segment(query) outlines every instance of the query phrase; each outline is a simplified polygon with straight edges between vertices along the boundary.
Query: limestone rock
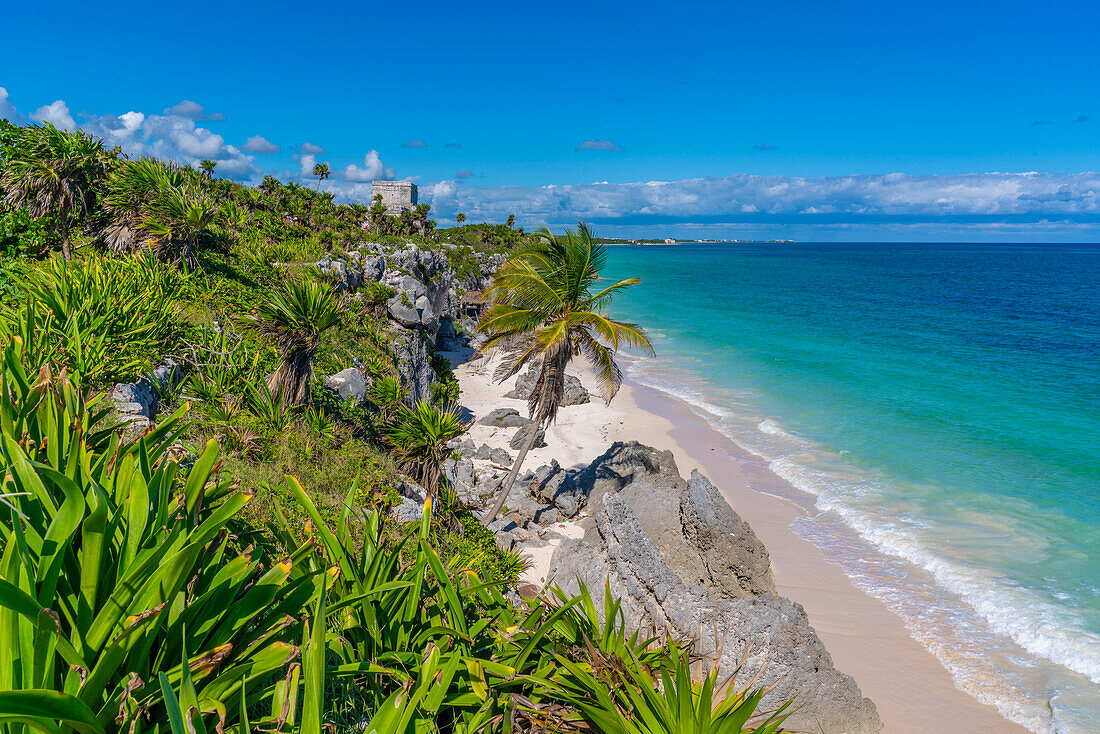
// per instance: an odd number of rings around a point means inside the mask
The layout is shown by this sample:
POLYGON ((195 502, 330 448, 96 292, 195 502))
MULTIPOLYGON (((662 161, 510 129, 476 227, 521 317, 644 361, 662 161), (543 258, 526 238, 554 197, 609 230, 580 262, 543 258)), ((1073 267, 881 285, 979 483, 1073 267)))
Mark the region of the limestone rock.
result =
MULTIPOLYGON (((563 398, 561 405, 566 406, 584 404, 590 402, 590 395, 578 378, 566 373, 565 380, 563 398)), ((519 375, 514 389, 504 395, 505 397, 525 400, 529 398, 537 383, 538 375, 534 365, 519 375)))
POLYGON ((552 460, 551 465, 537 468, 528 483, 530 493, 544 502, 551 503, 559 509, 564 518, 571 518, 577 515, 587 502, 587 497, 568 472, 561 468, 556 460, 552 460))
POLYGON ((681 494, 681 522, 686 540, 698 550, 709 577, 718 584, 732 597, 747 595, 752 596, 776 592, 768 551, 749 526, 731 508, 711 481, 696 469, 681 494))
POLYGON ((516 409, 510 408, 497 408, 478 421, 479 424, 489 426, 502 428, 521 427, 530 424, 531 420, 522 416, 516 409))
POLYGON ((430 399, 430 385, 435 379, 435 374, 431 367, 431 361, 427 339, 420 330, 399 330, 393 344, 393 354, 396 359, 402 385, 408 389, 406 399, 409 404, 414 404, 418 401, 430 399))
MULTIPOLYGON (((530 431, 534 429, 534 423, 528 423, 527 425, 521 426, 511 440, 509 444, 512 449, 520 452, 526 444, 530 431)), ((538 428, 534 439, 533 448, 539 448, 545 446, 545 429, 538 428)))
POLYGON ((337 394, 342 401, 351 401, 354 406, 359 406, 365 403, 368 390, 368 382, 366 377, 359 369, 352 367, 324 378, 324 384, 325 388, 337 394))
POLYGON ((501 466, 509 466, 513 463, 513 458, 509 452, 502 448, 493 448, 489 453, 488 457, 490 461, 501 466))
POLYGON ((567 593, 579 592, 578 577, 593 595, 597 611, 603 609, 604 579, 609 581, 612 594, 622 599, 622 609, 628 625, 655 633, 695 639, 697 654, 718 656, 720 677, 729 674, 749 651, 740 674, 745 681, 760 673, 755 685, 772 688, 762 701, 763 708, 775 708, 793 697, 798 708, 785 725, 794 730, 841 732, 845 734, 877 734, 882 726, 872 701, 863 697, 854 680, 834 668, 830 657, 798 605, 769 593, 745 599, 708 599, 707 589, 685 583, 667 563, 661 550, 645 530, 620 491, 602 495, 602 508, 588 524, 583 538, 563 541, 554 553, 550 567, 551 576, 567 593))

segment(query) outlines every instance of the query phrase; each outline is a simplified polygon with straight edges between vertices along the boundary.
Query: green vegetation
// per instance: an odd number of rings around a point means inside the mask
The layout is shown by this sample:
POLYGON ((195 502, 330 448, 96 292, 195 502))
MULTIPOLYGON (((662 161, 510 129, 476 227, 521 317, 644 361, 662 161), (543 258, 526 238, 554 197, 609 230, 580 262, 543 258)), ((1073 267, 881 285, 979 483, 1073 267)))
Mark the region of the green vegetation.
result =
MULTIPOLYGON (((715 681, 693 683, 687 644, 629 635, 609 591, 601 620, 586 590, 576 599, 553 593, 516 603, 513 591, 524 560, 500 549, 491 533, 458 502, 439 471, 465 424, 452 407, 459 389, 444 360, 433 355, 433 400, 409 407, 389 345, 384 303, 395 294, 381 284, 339 295, 317 281, 311 261, 352 251, 364 240, 363 223, 382 222, 370 238, 396 236, 434 247, 426 209, 397 217, 335 202, 330 195, 268 177, 255 189, 213 178, 216 162, 205 161, 201 172, 148 159, 129 160, 78 133, 0 123, 0 553, 0 734, 99 734, 249 732, 409 734, 599 730, 615 717, 629 723, 658 697, 702 715, 715 681), (116 423, 103 390, 143 377, 158 391, 159 414, 142 430, 116 423), (371 380, 365 406, 352 406, 325 391, 315 373, 358 364, 371 380), (418 522, 401 524, 389 515, 408 473, 434 494, 418 522), (149 370, 169 356, 182 370, 163 382, 149 370), (63 191, 47 180, 55 174, 66 181, 63 191)), ((472 276, 478 253, 518 247, 524 235, 508 227, 470 225, 447 253, 472 276)), ((758 723, 696 731, 772 731, 780 719, 756 710, 759 695, 733 692, 712 719, 758 723)), ((675 731, 682 708, 642 731, 675 731)))
POLYGON ((641 281, 636 278, 625 279, 592 293, 599 284, 599 273, 606 259, 606 252, 582 222, 576 231, 567 230, 560 238, 545 231, 539 244, 514 255, 498 270, 485 294, 493 302, 478 327, 489 337, 482 350, 501 350, 504 356, 496 376, 502 380, 515 375, 528 364, 538 365, 539 375, 528 401, 530 415, 535 423, 485 521, 490 523, 500 511, 537 436, 536 427, 548 426, 554 419, 563 399, 566 367, 576 354, 582 355, 592 364, 606 400, 610 401, 621 383, 621 372, 613 357, 619 346, 630 346, 652 354, 651 344, 639 325, 614 320, 605 313, 614 296, 641 281))

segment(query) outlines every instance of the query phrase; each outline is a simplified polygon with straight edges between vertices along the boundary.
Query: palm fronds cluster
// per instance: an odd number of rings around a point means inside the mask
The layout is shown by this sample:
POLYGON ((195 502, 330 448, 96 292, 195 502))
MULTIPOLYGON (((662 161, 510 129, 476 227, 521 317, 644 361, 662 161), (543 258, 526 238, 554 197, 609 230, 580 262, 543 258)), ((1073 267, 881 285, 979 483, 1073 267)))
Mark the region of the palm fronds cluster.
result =
MULTIPOLYGON (((580 223, 577 229, 558 237, 544 231, 537 244, 511 257, 494 276, 492 284, 485 292, 491 303, 478 327, 488 337, 481 350, 503 354, 496 376, 499 381, 514 376, 528 364, 537 366, 538 378, 528 400, 529 414, 537 426, 545 426, 553 421, 563 400, 566 367, 577 354, 585 357, 591 365, 606 402, 610 402, 623 378, 614 355, 619 348, 632 348, 649 355, 653 349, 641 326, 611 318, 605 311, 615 297, 641 281, 630 277, 602 287, 599 273, 606 261, 606 249, 596 241, 587 225, 580 223)), ((490 521, 499 512, 538 433, 532 429, 489 515, 490 521)))
POLYGON ((609 589, 600 614, 586 590, 572 599, 559 591, 516 606, 492 583, 441 557, 433 545, 430 502, 420 521, 389 535, 381 515, 355 509, 356 486, 351 485, 338 517, 326 520, 297 479, 286 477, 286 493, 308 522, 288 522, 280 509, 270 542, 242 547, 240 538, 255 534, 240 512, 253 500, 225 473, 216 441, 191 454, 179 446, 187 405, 135 441, 123 441, 108 423, 101 398, 85 398, 79 383, 46 367, 29 373, 23 340, 12 336, 3 347, 0 412, 0 546, 0 730, 14 734, 30 728, 59 733, 266 731, 319 733, 336 725, 346 706, 328 696, 335 689, 355 698, 361 717, 342 726, 395 734, 553 731, 698 732, 775 731, 783 714, 758 711, 760 692, 715 696, 714 674, 694 681, 686 645, 629 634, 609 589))

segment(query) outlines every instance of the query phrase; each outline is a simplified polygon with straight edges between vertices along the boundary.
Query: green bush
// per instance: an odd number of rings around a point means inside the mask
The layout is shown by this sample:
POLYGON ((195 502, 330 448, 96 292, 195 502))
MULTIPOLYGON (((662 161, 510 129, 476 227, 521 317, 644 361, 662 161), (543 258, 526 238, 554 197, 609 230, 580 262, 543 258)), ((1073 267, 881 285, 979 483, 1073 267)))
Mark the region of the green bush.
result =
POLYGON ((31 361, 36 366, 48 361, 91 384, 103 384, 109 381, 135 378, 150 368, 154 359, 172 349, 180 330, 178 293, 184 276, 148 257, 114 259, 96 258, 80 263, 66 263, 58 259, 51 260, 44 270, 32 273, 20 284, 24 294, 22 303, 0 307, 0 326, 4 331, 22 335, 31 361))

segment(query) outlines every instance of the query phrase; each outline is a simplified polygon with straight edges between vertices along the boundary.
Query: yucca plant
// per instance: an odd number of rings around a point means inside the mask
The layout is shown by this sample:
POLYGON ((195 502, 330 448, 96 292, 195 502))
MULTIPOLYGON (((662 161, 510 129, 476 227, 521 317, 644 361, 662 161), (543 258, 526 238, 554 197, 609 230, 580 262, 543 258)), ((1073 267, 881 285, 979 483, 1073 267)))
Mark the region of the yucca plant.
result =
POLYGON ((284 405, 301 405, 309 397, 315 356, 323 333, 339 322, 341 310, 337 297, 327 288, 308 278, 289 282, 283 289, 272 293, 259 305, 256 320, 261 332, 273 340, 279 351, 280 365, 268 378, 268 388, 273 393, 279 393, 284 405))
POLYGON ((376 379, 368 388, 367 397, 383 423, 389 423, 404 404, 407 391, 396 377, 389 374, 376 379))
POLYGON ((249 390, 248 410, 265 427, 277 434, 283 433, 290 425, 292 417, 289 409, 282 398, 281 389, 273 392, 268 388, 268 384, 261 380, 249 390))
POLYGON ((764 689, 734 690, 726 687, 733 682, 729 679, 719 683, 717 669, 711 670, 698 681, 692 681, 689 660, 685 655, 679 657, 672 671, 664 670, 655 678, 640 665, 629 665, 611 672, 610 679, 597 677, 588 666, 558 654, 557 660, 566 675, 559 677, 560 695, 567 704, 576 709, 588 724, 604 734, 740 734, 745 731, 754 734, 773 734, 779 731, 789 703, 772 712, 758 712, 764 689))
POLYGON ((83 714, 90 711, 101 730, 112 732, 165 723, 165 701, 157 679, 163 673, 174 686, 190 674, 203 705, 227 710, 226 723, 232 723, 242 690, 251 707, 265 703, 275 708, 278 697, 298 696, 289 676, 298 655, 299 618, 321 591, 322 580, 316 573, 294 572, 311 551, 302 545, 283 560, 265 568, 255 554, 234 550, 229 526, 250 498, 217 473, 219 446, 211 441, 184 475, 176 439, 182 431, 186 405, 134 442, 124 444, 115 431, 102 425, 104 411, 86 403, 79 386, 43 367, 33 381, 22 368, 21 339, 5 345, 2 389, 9 399, 0 401, 0 490, 14 507, 0 509, 8 516, 0 527, 0 691, 54 691, 58 713, 72 719, 66 726, 96 730, 83 714))
POLYGON ((443 410, 427 401, 419 401, 414 407, 402 406, 398 411, 393 424, 387 428, 385 434, 388 441, 393 447, 403 469, 411 474, 420 484, 433 493, 438 492, 442 464, 449 452, 447 445, 450 441, 462 435, 469 428, 470 422, 463 418, 458 407, 452 406, 443 410))

